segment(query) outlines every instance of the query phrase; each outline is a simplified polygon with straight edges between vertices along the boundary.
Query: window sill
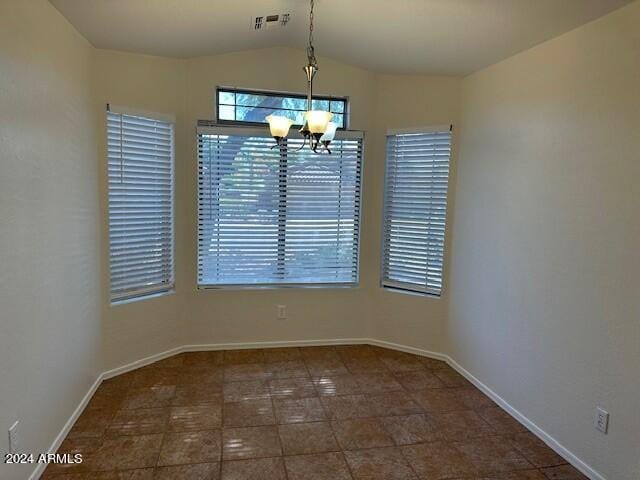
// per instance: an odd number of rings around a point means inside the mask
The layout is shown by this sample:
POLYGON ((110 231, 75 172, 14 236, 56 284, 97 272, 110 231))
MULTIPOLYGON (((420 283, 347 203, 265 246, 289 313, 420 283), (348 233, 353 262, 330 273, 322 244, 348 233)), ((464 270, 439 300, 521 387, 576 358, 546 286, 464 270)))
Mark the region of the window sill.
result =
POLYGON ((221 290, 232 291, 255 290, 272 290, 295 289, 356 289, 360 287, 358 282, 353 284, 311 284, 307 285, 301 284, 264 285, 197 285, 197 291, 210 291, 221 290))
POLYGON ((123 299, 119 300, 115 300, 110 302, 110 306, 113 307, 119 306, 157 298, 167 296, 173 295, 175 293, 175 289, 173 287, 172 289, 164 291, 150 293, 144 294, 137 296, 123 299))
POLYGON ((382 285, 381 288, 384 290, 389 292, 402 294, 421 297, 425 297, 433 299, 438 300, 442 298, 441 294, 439 295, 433 293, 416 291, 404 289, 396 287, 382 285))

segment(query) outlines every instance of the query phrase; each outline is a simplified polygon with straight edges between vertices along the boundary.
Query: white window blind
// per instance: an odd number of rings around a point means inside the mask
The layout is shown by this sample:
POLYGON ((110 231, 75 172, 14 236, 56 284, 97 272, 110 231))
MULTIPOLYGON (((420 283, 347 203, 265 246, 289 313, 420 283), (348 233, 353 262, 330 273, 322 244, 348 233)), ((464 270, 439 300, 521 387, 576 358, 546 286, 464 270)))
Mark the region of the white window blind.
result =
POLYGON ((111 302, 168 291, 174 287, 173 262, 173 157, 174 127, 172 122, 139 116, 107 111, 109 237, 111 302))
POLYGON ((267 129, 259 128, 209 126, 198 128, 199 193, 198 224, 198 283, 200 287, 327 285, 352 285, 358 283, 358 263, 362 138, 361 132, 339 132, 331 146, 332 154, 314 154, 306 147, 298 152, 303 142, 293 131, 284 148, 272 148, 275 144, 267 129))
POLYGON ((431 294, 437 296, 441 295, 443 267, 448 182, 452 135, 450 126, 412 132, 397 132, 387 135, 384 216, 383 225, 382 286, 398 289, 431 294))

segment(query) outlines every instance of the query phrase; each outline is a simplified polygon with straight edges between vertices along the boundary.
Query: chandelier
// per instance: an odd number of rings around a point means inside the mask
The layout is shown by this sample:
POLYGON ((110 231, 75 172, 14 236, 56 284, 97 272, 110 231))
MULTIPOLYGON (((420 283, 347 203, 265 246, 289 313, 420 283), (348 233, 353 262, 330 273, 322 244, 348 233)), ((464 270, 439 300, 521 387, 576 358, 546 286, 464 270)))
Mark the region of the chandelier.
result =
MULTIPOLYGON (((309 31, 309 43, 307 49, 308 64, 303 68, 307 79, 307 110, 304 114, 304 124, 300 130, 304 140, 301 150, 308 143, 313 153, 320 153, 317 149, 323 147, 330 154, 329 146, 335 135, 337 125, 331 121, 333 113, 322 110, 312 110, 313 79, 318 70, 318 66, 313 45, 314 13, 314 0, 310 0, 309 31)), ((293 121, 287 117, 275 115, 270 115, 265 118, 269 125, 271 134, 278 144, 273 147, 282 145, 288 134, 293 121)))

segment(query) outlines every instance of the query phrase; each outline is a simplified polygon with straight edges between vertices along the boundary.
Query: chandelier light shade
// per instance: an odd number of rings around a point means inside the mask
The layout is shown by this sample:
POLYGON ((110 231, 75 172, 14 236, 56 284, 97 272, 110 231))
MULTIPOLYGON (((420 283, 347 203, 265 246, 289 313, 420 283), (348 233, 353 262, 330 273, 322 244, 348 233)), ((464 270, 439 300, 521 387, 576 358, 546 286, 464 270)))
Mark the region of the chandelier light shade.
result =
POLYGON ((332 117, 333 117, 333 114, 329 112, 320 110, 313 110, 305 112, 304 116, 307 126, 311 134, 321 134, 321 135, 325 133, 332 117))
POLYGON ((293 123, 293 121, 287 117, 275 115, 270 115, 266 117, 266 119, 269 125, 271 135, 277 140, 287 137, 290 128, 293 123))
POLYGON ((326 129, 324 133, 321 137, 320 140, 322 142, 330 142, 334 139, 337 128, 337 124, 333 122, 328 122, 326 129))

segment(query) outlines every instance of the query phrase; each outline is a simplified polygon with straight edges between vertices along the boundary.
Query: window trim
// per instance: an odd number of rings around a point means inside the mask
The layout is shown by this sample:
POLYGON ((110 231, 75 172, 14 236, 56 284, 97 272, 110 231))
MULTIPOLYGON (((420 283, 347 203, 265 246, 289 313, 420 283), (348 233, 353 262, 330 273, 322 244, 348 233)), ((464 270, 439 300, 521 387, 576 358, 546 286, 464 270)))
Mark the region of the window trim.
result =
MULTIPOLYGON (((216 124, 221 126, 228 125, 255 127, 261 127, 269 124, 265 122, 253 122, 245 121, 220 119, 219 115, 220 95, 221 92, 237 93, 244 93, 283 98, 288 98, 307 99, 306 93, 274 90, 245 88, 226 86, 216 86, 214 97, 215 99, 213 108, 214 112, 213 118, 216 124)), ((345 106, 343 114, 344 118, 344 127, 340 127, 336 130, 343 131, 350 131, 350 101, 348 96, 322 95, 317 95, 313 94, 313 100, 343 101, 345 106)), ((303 126, 296 124, 292 124, 293 130, 303 126)))
POLYGON ((107 103, 105 115, 105 137, 106 177, 106 189, 107 197, 106 201, 107 245, 108 292, 109 306, 113 307, 144 300, 171 295, 175 293, 176 283, 176 270, 175 265, 176 253, 175 230, 175 190, 176 186, 175 177, 176 151, 176 115, 171 113, 161 113, 119 105, 107 103), (151 288, 146 291, 142 289, 133 294, 114 298, 111 288, 111 265, 110 244, 109 179, 108 120, 108 113, 130 116, 141 117, 171 124, 172 133, 171 150, 171 234, 171 282, 164 288, 151 288))
MULTIPOLYGON (((199 236, 196 231, 196 261, 195 284, 198 291, 233 290, 237 291, 246 290, 309 289, 356 289, 360 287, 360 269, 362 218, 363 185, 365 161, 365 131, 341 129, 336 135, 336 139, 355 140, 361 140, 360 169, 360 179, 359 200, 357 208, 358 227, 355 233, 357 237, 357 252, 355 266, 355 280, 351 282, 329 283, 266 283, 244 284, 200 284, 198 267, 200 246, 199 241, 199 236)), ((219 135, 221 129, 225 129, 225 134, 230 136, 236 134, 251 136, 257 136, 270 137, 263 123, 253 127, 247 123, 219 124, 213 121, 199 120, 196 132, 196 145, 198 141, 198 135, 207 133, 219 135)), ((302 140, 303 136, 296 130, 291 130, 288 137, 302 140)), ((199 191, 196 190, 196 203, 199 207, 199 191)), ((196 170, 196 183, 199 179, 198 168, 196 170)))
POLYGON ((384 167, 383 198, 381 220, 380 243, 380 273, 379 286, 382 290, 394 293, 424 297, 435 299, 442 299, 445 285, 445 279, 447 223, 449 206, 449 201, 451 174, 451 162, 453 155, 453 123, 447 124, 392 129, 388 129, 385 135, 385 158, 384 167), (447 207, 445 215, 445 235, 443 241, 443 262, 441 274, 442 284, 439 293, 426 287, 424 289, 408 288, 406 283, 391 280, 385 281, 384 275, 385 269, 385 246, 387 203, 388 188, 387 169, 388 158, 386 152, 386 144, 390 136, 410 134, 424 134, 451 131, 451 144, 450 142, 451 153, 449 157, 449 173, 447 179, 447 207))

